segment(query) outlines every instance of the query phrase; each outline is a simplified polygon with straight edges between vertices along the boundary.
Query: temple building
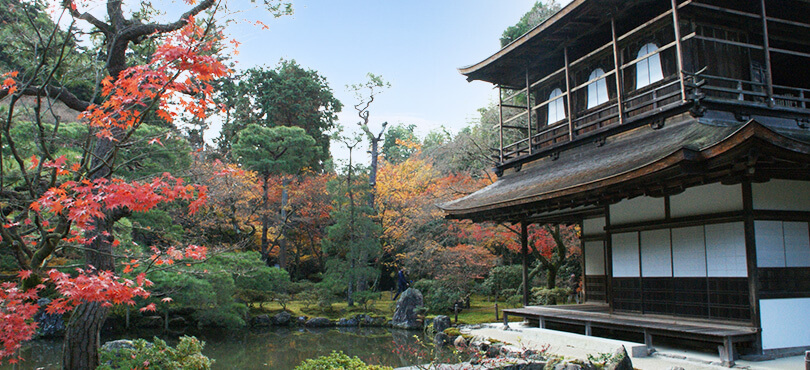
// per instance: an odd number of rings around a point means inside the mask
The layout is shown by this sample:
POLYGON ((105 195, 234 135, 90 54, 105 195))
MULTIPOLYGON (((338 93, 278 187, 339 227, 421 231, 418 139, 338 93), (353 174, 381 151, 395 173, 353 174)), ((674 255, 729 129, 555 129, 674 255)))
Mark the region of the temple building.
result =
POLYGON ((520 223, 524 231, 530 223, 581 224, 586 305, 524 308, 504 311, 510 316, 522 316, 543 326, 555 323, 581 327, 587 335, 620 330, 639 333, 650 348, 657 338, 677 338, 719 345, 721 359, 730 366, 740 353, 754 357, 787 354, 810 348, 810 127, 810 2, 798 0, 574 0, 555 15, 480 63, 459 69, 467 79, 489 82, 500 88, 497 163, 498 181, 472 194, 441 205, 448 218, 520 223))

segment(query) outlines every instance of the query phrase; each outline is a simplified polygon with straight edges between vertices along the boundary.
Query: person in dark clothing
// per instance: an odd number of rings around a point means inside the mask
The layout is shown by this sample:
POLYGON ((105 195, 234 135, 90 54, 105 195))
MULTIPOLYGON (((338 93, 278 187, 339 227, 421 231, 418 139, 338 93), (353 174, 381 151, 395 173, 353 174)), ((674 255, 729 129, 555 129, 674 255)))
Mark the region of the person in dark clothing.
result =
POLYGON ((408 288, 410 284, 406 277, 404 268, 398 271, 397 276, 397 292, 393 298, 392 300, 396 300, 402 292, 403 292, 408 289, 408 288))

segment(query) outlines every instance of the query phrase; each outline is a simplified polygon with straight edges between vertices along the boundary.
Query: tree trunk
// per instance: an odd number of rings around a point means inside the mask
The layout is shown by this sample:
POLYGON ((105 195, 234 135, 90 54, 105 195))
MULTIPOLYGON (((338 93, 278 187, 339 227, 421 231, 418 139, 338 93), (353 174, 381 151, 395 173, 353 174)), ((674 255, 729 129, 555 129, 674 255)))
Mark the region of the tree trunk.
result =
POLYGON ((269 185, 268 183, 269 179, 269 175, 266 175, 264 180, 263 189, 263 211, 261 220, 262 224, 261 244, 260 248, 262 257, 269 266, 270 263, 268 245, 268 236, 267 236, 269 225, 269 219, 268 215, 269 207, 269 185))
POLYGON ((373 210, 372 212, 376 214, 375 202, 376 188, 376 182, 378 163, 378 149, 380 140, 380 136, 371 138, 371 147, 370 151, 371 157, 371 163, 369 171, 369 207, 373 210))
POLYGON ((281 219, 282 223, 281 228, 281 237, 278 242, 279 246, 279 264, 282 269, 287 269, 287 242, 286 235, 287 213, 286 209, 289 196, 287 187, 292 180, 286 178, 282 180, 281 209, 281 219))
POLYGON ((80 304, 73 312, 66 329, 62 357, 62 369, 69 370, 89 370, 96 369, 99 365, 99 339, 100 329, 108 313, 108 308, 102 306, 102 304, 97 302, 80 304))

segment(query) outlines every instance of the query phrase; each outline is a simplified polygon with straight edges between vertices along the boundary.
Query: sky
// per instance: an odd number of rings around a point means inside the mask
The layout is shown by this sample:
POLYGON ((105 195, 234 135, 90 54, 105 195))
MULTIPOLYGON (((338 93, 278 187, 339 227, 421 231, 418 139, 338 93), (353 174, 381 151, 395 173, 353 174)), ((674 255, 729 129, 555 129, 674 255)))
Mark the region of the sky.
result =
MULTIPOLYGON (((304 68, 315 70, 325 77, 335 96, 344 106, 338 120, 348 134, 358 130, 359 117, 353 107, 358 102, 346 86, 365 82, 367 73, 378 74, 392 86, 377 97, 370 108, 370 125, 374 133, 379 132, 382 123, 415 125, 417 134, 422 137, 430 131, 445 129, 453 135, 479 117, 478 109, 493 104, 498 95, 491 84, 478 81, 469 82, 458 72, 458 68, 478 63, 499 50, 499 39, 504 30, 519 21, 520 17, 532 8, 534 0, 291 0, 295 14, 276 18, 260 8, 263 1, 230 0, 227 4, 230 18, 238 21, 226 27, 226 34, 241 43, 236 54, 232 56, 238 71, 257 66, 275 68, 281 59, 294 59, 304 68), (266 25, 267 29, 253 24, 257 19, 266 25)), ((191 7, 184 0, 151 2, 156 8, 166 12, 157 18, 162 21, 173 20, 191 7)), ((104 3, 87 1, 82 4, 83 10, 104 18, 104 3)), ((332 154, 339 161, 345 162, 349 151, 340 143, 332 143, 332 154)), ((209 142, 219 134, 219 125, 214 118, 205 137, 209 142)), ((369 161, 364 147, 355 160, 369 161)), ((124 6, 130 9, 138 6, 138 1, 127 1, 124 6)), ((563 5, 571 0, 561 0, 563 5)))
MULTIPOLYGON (((281 58, 295 60, 305 68, 317 70, 327 80, 335 95, 345 106, 338 120, 347 130, 356 130, 359 119, 353 107, 356 102, 354 95, 346 89, 346 85, 363 83, 368 72, 383 76, 392 86, 375 100, 370 109, 371 130, 378 133, 382 122, 414 124, 420 136, 443 127, 454 134, 478 117, 478 109, 492 103, 498 97, 490 83, 468 82, 456 69, 476 63, 499 51, 499 36, 533 6, 535 0, 347 0, 343 1, 293 0, 294 15, 277 18, 247 13, 246 17, 259 19, 268 26, 267 30, 244 23, 228 28, 229 35, 240 42, 237 69, 245 69, 255 66, 276 67, 281 58)), ((333 143, 332 154, 339 160, 345 160, 349 153, 341 144, 333 143)), ((216 137, 215 127, 206 137, 216 137)))

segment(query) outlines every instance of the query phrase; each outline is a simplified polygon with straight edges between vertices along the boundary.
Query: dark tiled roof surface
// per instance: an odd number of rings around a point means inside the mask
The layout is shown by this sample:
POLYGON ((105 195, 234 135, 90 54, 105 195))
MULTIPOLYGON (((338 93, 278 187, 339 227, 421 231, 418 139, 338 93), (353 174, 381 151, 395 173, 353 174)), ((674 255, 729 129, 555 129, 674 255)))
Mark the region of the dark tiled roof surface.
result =
MULTIPOLYGON (((459 218, 485 211, 495 211, 513 206, 552 199, 607 180, 614 180, 630 172, 645 168, 684 149, 699 152, 722 142, 744 127, 750 125, 732 120, 693 119, 688 113, 668 119, 663 128, 657 129, 645 126, 607 138, 603 146, 589 143, 562 152, 556 160, 546 157, 527 164, 519 172, 509 171, 494 183, 468 196, 439 205, 450 217, 459 218)), ((765 126, 778 135, 805 142, 810 142, 810 133, 806 130, 799 130, 794 122, 792 126, 782 123, 765 126)), ((753 125, 760 125, 755 122, 748 122, 753 125)))

